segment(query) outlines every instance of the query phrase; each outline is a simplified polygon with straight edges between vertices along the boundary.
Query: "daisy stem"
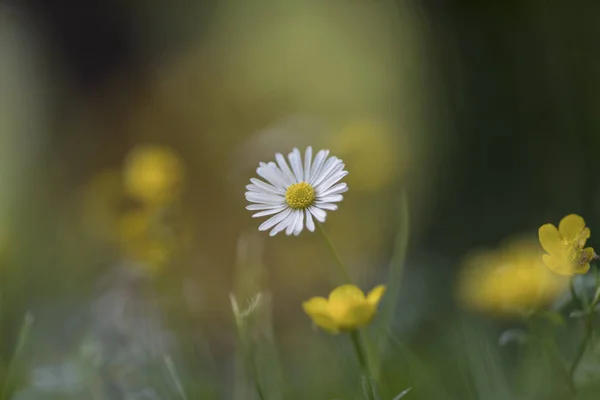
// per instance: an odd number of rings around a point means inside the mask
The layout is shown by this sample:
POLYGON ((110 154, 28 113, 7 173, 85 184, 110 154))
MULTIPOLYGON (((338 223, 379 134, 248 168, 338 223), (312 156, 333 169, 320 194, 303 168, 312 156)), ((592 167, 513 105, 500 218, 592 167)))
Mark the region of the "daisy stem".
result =
POLYGON ((321 224, 317 222, 317 228, 321 234, 324 239, 338 266, 343 276, 346 283, 350 283, 351 281, 346 267, 338 252, 333 243, 330 237, 321 224))

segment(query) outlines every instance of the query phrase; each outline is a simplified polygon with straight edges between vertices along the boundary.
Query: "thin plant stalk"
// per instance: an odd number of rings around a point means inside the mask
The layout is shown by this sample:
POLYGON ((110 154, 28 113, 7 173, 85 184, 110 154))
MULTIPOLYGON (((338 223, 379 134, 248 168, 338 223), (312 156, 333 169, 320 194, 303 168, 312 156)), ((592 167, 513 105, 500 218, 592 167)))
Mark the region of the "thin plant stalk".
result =
POLYGON ((575 387, 574 380, 574 376, 581 361, 589 345, 591 345, 592 339, 594 335, 594 328, 593 324, 595 312, 594 311, 600 300, 600 280, 598 276, 598 271, 596 266, 594 265, 596 276, 596 284, 594 296, 590 304, 583 304, 577 295, 573 283, 573 277, 570 281, 571 293, 574 301, 578 302, 581 307, 581 309, 585 311, 584 324, 584 335, 577 349, 577 352, 569 370, 569 374, 574 388, 575 387))
POLYGON ((317 223, 317 228, 320 233, 326 242, 327 246, 331 253, 346 283, 352 283, 347 269, 345 264, 341 258, 339 253, 335 247, 330 237, 321 224, 317 223))
POLYGON ((571 392, 575 392, 575 386, 568 366, 563 358, 561 357, 560 352, 555 341, 553 340, 546 340, 543 336, 543 332, 538 329, 534 319, 532 318, 537 314, 532 314, 526 318, 524 322, 528 325, 531 334, 530 338, 534 340, 539 346, 550 362, 554 363, 558 369, 562 372, 565 378, 567 386, 568 386, 571 392))
POLYGON ((186 394, 182 383, 180 379, 172 359, 169 355, 165 354, 163 356, 163 360, 171 378, 177 390, 180 397, 184 400, 189 400, 186 394))
POLYGON ((349 334, 351 339, 355 353, 357 357, 364 379, 364 385, 363 389, 367 400, 377 400, 374 395, 375 389, 373 388, 372 377, 367 360, 365 351, 363 343, 360 338, 358 331, 353 331, 349 334))
POLYGON ((260 381, 258 370, 255 361, 255 355, 250 342, 247 336, 246 324, 244 320, 243 312, 239 308, 237 301, 234 295, 230 294, 231 305, 238 333, 238 343, 242 351, 242 355, 243 363, 246 374, 247 377, 252 380, 259 400, 266 400, 266 396, 260 381))
POLYGON ((577 293, 574 286, 574 278, 570 278, 572 279, 569 279, 569 286, 571 294, 572 300, 578 307, 582 308, 583 305, 582 304, 581 300, 577 294, 577 293))
POLYGON ((2 391, 0 398, 2 400, 6 400, 10 398, 10 389, 15 371, 15 366, 29 337, 34 320, 33 316, 28 313, 25 316, 18 338, 17 344, 14 352, 9 362, 5 380, 4 379, 2 391))

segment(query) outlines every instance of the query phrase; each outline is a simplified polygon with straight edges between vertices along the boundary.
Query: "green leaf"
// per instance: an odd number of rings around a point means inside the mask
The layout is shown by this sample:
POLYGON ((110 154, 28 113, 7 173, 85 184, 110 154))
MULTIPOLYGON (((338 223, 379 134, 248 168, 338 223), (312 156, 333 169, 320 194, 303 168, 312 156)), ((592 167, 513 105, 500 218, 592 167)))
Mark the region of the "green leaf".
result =
POLYGON ((501 334, 498 340, 500 346, 504 346, 510 343, 524 344, 528 341, 529 337, 528 333, 524 330, 514 328, 516 329, 510 329, 506 331, 501 334))
POLYGON ((588 314, 584 311, 580 310, 574 310, 569 314, 569 318, 580 318, 585 316, 588 314))
MULTIPOLYGON (((407 193, 404 191, 400 194, 400 198, 396 214, 396 221, 397 231, 393 253, 389 265, 389 272, 385 295, 382 300, 378 317, 375 322, 375 330, 376 334, 375 341, 378 350, 377 354, 385 354, 389 343, 389 333, 401 285, 404 269, 409 239, 409 210, 407 193)), ((373 373, 378 374, 381 366, 381 361, 378 357, 373 363, 373 373)))
POLYGON ((540 314, 543 317, 554 324, 558 326, 561 326, 565 324, 565 319, 563 315, 557 312, 550 311, 546 311, 540 314))
POLYGON ((393 400, 399 400, 403 398, 404 396, 410 392, 411 388, 408 388, 397 395, 393 400))

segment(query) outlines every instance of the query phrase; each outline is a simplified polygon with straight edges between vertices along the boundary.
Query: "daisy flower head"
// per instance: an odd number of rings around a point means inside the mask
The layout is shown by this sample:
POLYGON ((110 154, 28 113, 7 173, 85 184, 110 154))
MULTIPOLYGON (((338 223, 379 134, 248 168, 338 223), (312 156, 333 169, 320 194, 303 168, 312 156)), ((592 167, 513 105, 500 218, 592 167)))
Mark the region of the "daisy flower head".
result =
POLYGON ((338 182, 349 173, 345 170, 343 161, 334 156, 329 156, 329 150, 319 150, 313 160, 311 146, 306 149, 304 160, 300 151, 296 147, 288 156, 289 164, 280 152, 275 155, 276 162, 260 163, 256 173, 265 180, 250 178, 251 184, 247 185, 246 198, 251 204, 245 208, 252 211, 258 211, 253 217, 272 216, 258 227, 260 231, 270 230, 270 237, 285 230, 287 235, 299 235, 305 227, 311 232, 315 230, 315 223, 313 218, 322 224, 326 220, 326 210, 332 211, 337 209, 337 203, 343 200, 342 194, 348 190, 347 184, 338 182))

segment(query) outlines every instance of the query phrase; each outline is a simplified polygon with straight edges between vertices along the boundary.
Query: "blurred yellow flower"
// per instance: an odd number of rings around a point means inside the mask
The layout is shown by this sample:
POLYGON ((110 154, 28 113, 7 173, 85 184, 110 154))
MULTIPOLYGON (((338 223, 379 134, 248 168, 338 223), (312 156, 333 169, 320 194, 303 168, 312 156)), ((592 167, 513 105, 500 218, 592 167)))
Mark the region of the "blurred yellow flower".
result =
POLYGON ((510 242, 495 250, 487 250, 476 252, 466 257, 463 268, 459 274, 458 287, 458 296, 461 303, 468 308, 490 313, 509 316, 538 309, 548 304, 567 288, 568 282, 567 278, 554 274, 544 266, 539 248, 533 240, 519 239, 510 242))
POLYGON ((571 276, 575 274, 586 274, 590 268, 590 263, 596 256, 594 250, 590 247, 584 248, 586 242, 590 235, 590 229, 585 226, 585 222, 583 218, 574 214, 569 214, 560 221, 558 229, 553 224, 546 224, 540 227, 539 232, 539 240, 542 246, 547 253, 543 255, 543 261, 551 270, 557 274, 571 276))
POLYGON ((328 332, 334 334, 342 332, 347 332, 355 330, 370 323, 374 316, 381 298, 385 290, 385 285, 380 285, 374 288, 367 296, 357 287, 353 285, 347 284, 335 288, 330 294, 328 299, 321 297, 315 297, 303 303, 303 309, 313 321, 313 323, 328 332))
POLYGON ((151 269, 158 269, 168 262, 171 257, 174 250, 173 242, 171 238, 164 234, 164 229, 155 221, 156 215, 147 209, 136 209, 125 212, 121 215, 118 222, 116 236, 122 252, 127 256, 135 261, 143 264, 151 269))
POLYGON ((183 164, 177 155, 168 148, 154 145, 140 145, 131 151, 125 160, 124 171, 124 185, 128 194, 133 197, 150 204, 164 204, 177 198, 181 192, 184 172, 184 168, 183 164))

